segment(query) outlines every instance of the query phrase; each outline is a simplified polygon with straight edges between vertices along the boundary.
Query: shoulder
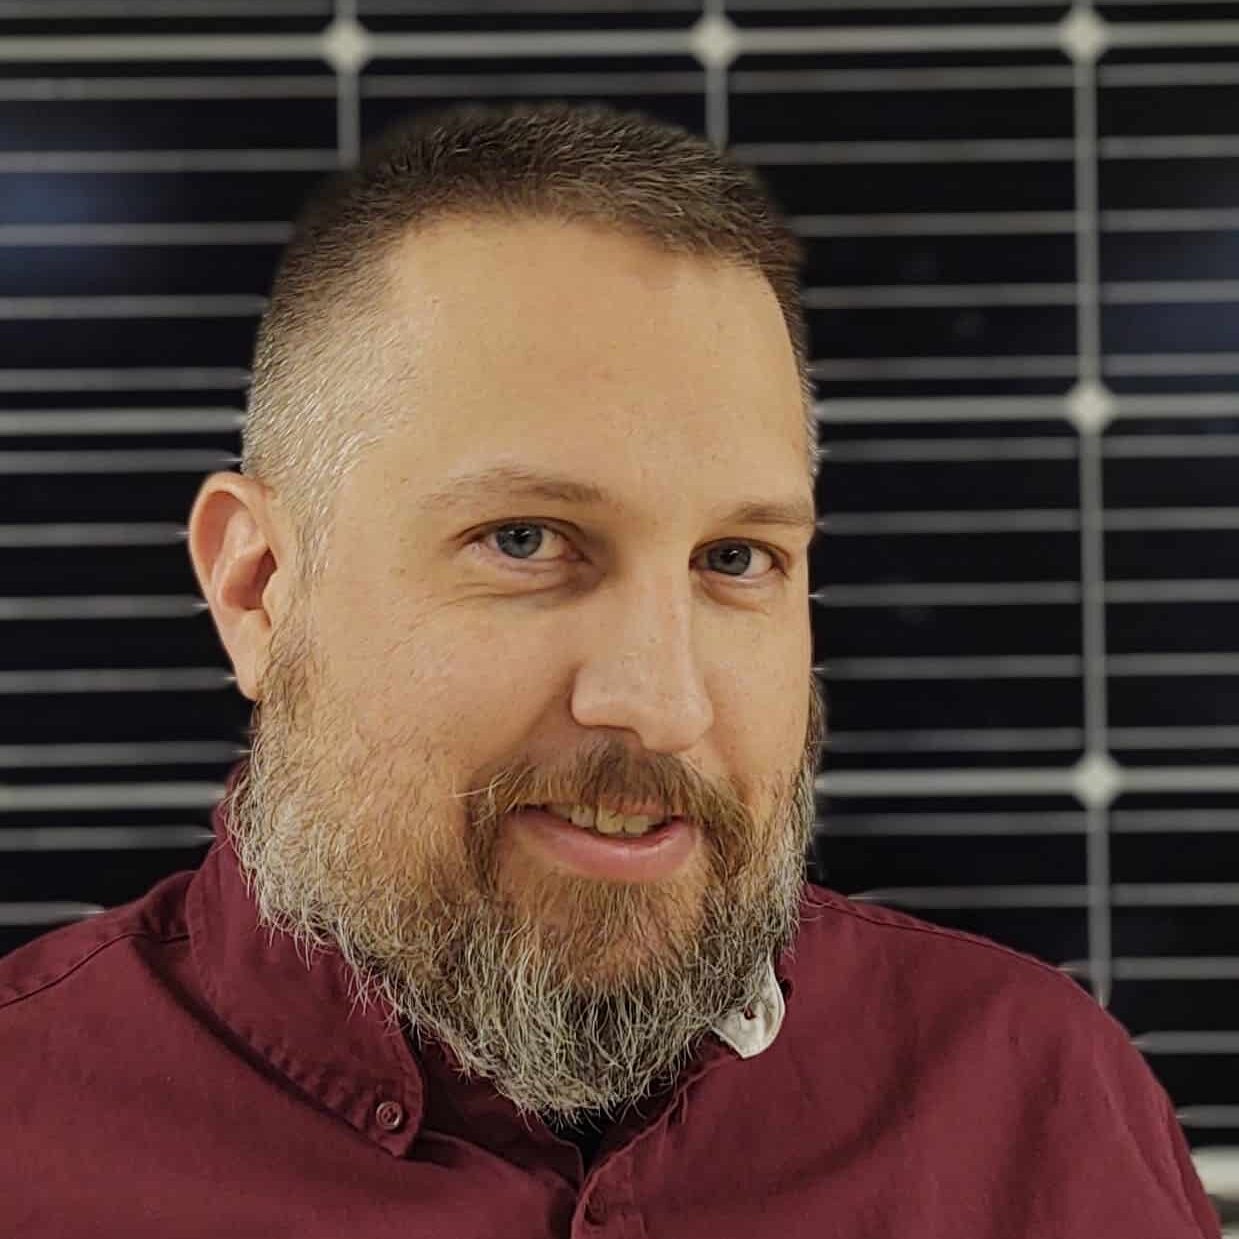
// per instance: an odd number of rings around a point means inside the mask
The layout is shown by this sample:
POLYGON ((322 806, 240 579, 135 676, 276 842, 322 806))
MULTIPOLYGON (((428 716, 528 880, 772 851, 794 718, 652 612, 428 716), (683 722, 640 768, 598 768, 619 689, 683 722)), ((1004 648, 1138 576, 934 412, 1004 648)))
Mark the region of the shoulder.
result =
POLYGON ((184 912, 184 892, 194 871, 179 871, 161 880, 142 896, 130 902, 45 933, 0 958, 0 1031, 50 1000, 63 997, 66 990, 77 992, 101 985, 111 987, 121 973, 148 954, 150 950, 188 938, 184 912))
POLYGON ((1030 1048, 1035 1041, 1045 1048, 1052 1042, 1100 1043, 1121 1057, 1141 1059, 1123 1025, 1066 971, 1042 959, 974 933, 944 927, 892 908, 859 902, 817 884, 805 882, 799 935, 795 947, 796 985, 823 1002, 838 1000, 835 985, 846 977, 846 993, 855 999, 869 994, 870 1001, 890 1009, 892 1017, 950 1023, 954 1013, 966 1013, 969 1026, 1003 1031, 1012 1048, 1030 1048))

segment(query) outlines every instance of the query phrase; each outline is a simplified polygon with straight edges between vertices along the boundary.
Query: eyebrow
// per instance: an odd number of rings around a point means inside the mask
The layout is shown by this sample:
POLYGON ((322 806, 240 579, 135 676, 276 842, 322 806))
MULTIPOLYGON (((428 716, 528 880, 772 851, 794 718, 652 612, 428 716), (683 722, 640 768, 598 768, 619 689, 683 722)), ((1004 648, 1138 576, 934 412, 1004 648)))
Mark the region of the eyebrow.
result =
MULTIPOLYGON (((492 498, 500 492, 508 496, 535 498, 587 506, 603 506, 618 512, 624 510, 621 501, 611 493, 594 484, 517 465, 503 465, 450 477, 445 485, 422 497, 418 505, 429 511, 441 512, 473 507, 481 498, 492 498)), ((782 500, 747 500, 738 504, 721 518, 721 523, 780 526, 803 530, 816 529, 817 517, 813 503, 801 497, 782 500)))

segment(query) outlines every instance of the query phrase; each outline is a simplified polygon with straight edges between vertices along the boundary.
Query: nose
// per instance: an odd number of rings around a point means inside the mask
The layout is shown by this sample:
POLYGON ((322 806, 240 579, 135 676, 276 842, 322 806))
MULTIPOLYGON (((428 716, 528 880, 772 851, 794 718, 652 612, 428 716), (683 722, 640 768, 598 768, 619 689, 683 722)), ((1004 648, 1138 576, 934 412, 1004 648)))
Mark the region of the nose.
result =
POLYGON ((680 585, 647 578, 611 592, 599 602, 604 612, 586 634, 587 647, 574 683, 572 706, 574 718, 583 727, 610 727, 634 732, 648 751, 676 752, 691 749, 712 726, 713 712, 697 647, 697 618, 691 583, 680 585))

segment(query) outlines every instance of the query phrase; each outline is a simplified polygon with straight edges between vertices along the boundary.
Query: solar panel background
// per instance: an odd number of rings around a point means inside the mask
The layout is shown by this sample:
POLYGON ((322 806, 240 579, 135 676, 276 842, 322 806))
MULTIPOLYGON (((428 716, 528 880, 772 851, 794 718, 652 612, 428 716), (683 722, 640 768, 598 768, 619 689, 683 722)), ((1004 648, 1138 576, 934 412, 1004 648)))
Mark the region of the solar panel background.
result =
POLYGON ((816 877, 842 892, 990 936, 1062 966, 1124 1022, 1173 1097, 1193 1148, 1239 1143, 1239 857, 1239 575, 1233 550, 1239 521, 1239 3, 803 3, 577 0, 0 0, 0 812, 0 952, 81 915, 137 897, 164 873, 198 863, 224 772, 241 751, 249 704, 236 692, 188 563, 183 524, 203 473, 235 464, 252 336, 291 217, 309 187, 396 115, 455 99, 601 98, 687 124, 761 170, 809 246, 805 284, 826 457, 817 498, 825 529, 812 561, 815 648, 833 719, 820 790, 816 877))

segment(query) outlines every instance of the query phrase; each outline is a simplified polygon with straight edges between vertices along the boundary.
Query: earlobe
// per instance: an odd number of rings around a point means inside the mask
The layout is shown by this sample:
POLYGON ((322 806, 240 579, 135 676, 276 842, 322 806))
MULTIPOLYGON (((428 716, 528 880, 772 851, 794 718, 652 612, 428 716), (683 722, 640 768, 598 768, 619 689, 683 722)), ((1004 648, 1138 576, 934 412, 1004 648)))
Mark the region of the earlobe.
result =
POLYGON ((188 531, 188 548, 195 575, 211 614, 218 636, 232 665, 239 690, 250 700, 257 700, 257 690, 275 617, 267 611, 277 592, 268 588, 279 567, 279 549, 269 511, 269 492, 261 483, 234 472, 210 474, 204 481, 191 509, 188 531))

